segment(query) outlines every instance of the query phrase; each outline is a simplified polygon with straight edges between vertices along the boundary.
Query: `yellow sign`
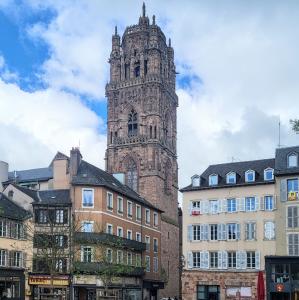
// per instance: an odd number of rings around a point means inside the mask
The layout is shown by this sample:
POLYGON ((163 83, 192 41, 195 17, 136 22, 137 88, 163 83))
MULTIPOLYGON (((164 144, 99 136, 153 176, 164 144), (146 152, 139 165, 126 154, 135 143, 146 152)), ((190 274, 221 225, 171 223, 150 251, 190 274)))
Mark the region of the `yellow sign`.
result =
POLYGON ((289 192, 288 195, 288 199, 289 201, 293 201, 298 199, 298 193, 296 192, 289 192))
MULTIPOLYGON (((32 285, 51 285, 51 277, 49 276, 30 276, 29 279, 29 284, 32 285)), ((53 277, 52 280, 52 285, 63 286, 68 286, 69 284, 69 282, 68 277, 64 276, 60 277, 53 277)))

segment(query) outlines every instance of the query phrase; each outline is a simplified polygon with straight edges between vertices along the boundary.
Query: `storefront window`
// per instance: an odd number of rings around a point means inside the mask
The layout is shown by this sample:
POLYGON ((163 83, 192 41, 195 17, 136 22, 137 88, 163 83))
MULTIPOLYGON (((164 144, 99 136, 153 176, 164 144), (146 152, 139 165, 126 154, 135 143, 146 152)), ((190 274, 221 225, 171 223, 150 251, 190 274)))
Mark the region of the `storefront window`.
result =
POLYGON ((20 298, 20 278, 18 277, 5 276, 5 277, 0 276, 0 299, 20 298))
POLYGON ((287 264, 273 264, 272 266, 271 264, 271 269, 272 273, 271 277, 271 281, 275 283, 281 283, 288 282, 289 280, 289 265, 287 264))

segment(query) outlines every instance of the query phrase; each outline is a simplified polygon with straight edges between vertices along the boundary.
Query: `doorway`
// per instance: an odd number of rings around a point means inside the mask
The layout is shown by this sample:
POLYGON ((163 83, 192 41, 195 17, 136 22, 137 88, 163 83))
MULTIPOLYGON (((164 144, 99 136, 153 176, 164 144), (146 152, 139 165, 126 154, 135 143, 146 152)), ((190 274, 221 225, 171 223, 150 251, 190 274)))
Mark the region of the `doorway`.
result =
POLYGON ((283 293, 279 292, 281 293, 271 293, 270 299, 273 300, 290 300, 290 296, 289 293, 283 293))

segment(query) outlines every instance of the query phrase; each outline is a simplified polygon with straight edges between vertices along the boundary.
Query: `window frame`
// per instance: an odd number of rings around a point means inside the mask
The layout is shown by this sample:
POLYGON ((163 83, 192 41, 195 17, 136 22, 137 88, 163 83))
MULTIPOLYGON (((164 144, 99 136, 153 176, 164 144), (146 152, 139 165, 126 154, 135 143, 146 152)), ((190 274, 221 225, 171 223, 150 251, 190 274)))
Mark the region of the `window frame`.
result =
POLYGON ((264 205, 264 210, 267 211, 273 211, 275 209, 274 206, 274 197, 276 196, 272 195, 266 195, 263 197, 264 205), (270 203, 268 200, 270 200, 271 199, 270 203), (271 205, 268 204, 271 203, 271 205), (271 206, 271 208, 268 207, 271 206))
POLYGON ((255 173, 257 173, 253 170, 250 169, 246 171, 245 174, 245 182, 248 183, 255 182, 255 173), (253 175, 253 179, 251 180, 250 181, 248 176, 251 174, 253 175))
POLYGON ((145 235, 145 240, 146 248, 146 252, 150 252, 151 239, 150 236, 145 235))
POLYGON ((274 180, 274 169, 269 167, 265 169, 264 172, 264 181, 269 181, 274 180), (268 172, 271 171, 271 176, 272 174, 271 179, 268 179, 266 173, 267 175, 267 171, 268 172))
POLYGON ((287 156, 287 168, 294 168, 298 167, 298 154, 295 152, 291 152, 293 153, 289 153, 287 156), (290 163, 290 157, 295 157, 296 161, 296 165, 292 165, 291 167, 290 163))
POLYGON ((135 237, 136 241, 141 242, 142 241, 142 237, 140 232, 136 232, 135 235, 135 237), (141 237, 138 239, 137 236, 141 237))
POLYGON ((113 205, 114 200, 113 193, 108 191, 107 190, 106 197, 106 207, 107 211, 113 211, 113 205), (108 205, 110 205, 109 201, 110 202, 111 199, 111 203, 112 205, 110 206, 108 205), (111 198, 110 197, 111 195, 111 198))
POLYGON ((120 237, 124 237, 124 232, 123 227, 119 226, 117 226, 117 236, 120 237), (119 235, 119 230, 121 230, 121 235, 119 235))
POLYGON ((158 227, 159 225, 159 217, 157 212, 153 212, 153 225, 154 227, 158 227))
POLYGON ((117 212, 119 215, 123 215, 124 209, 124 202, 123 197, 119 196, 117 196, 117 212), (120 204, 119 200, 121 200, 121 211, 120 209, 120 205, 118 204, 120 204))
POLYGON ((227 200, 227 212, 229 213, 233 213, 237 212, 237 199, 235 198, 229 198, 225 199, 227 200), (231 202, 234 201, 234 205, 230 205, 229 206, 229 202, 231 202), (233 207, 234 206, 235 209, 233 210, 229 210, 229 208, 233 207))
POLYGON ((158 239, 157 238, 153 238, 153 251, 154 253, 158 253, 159 247, 158 243, 158 239))
POLYGON ((108 263, 112 264, 113 262, 113 250, 111 248, 107 248, 106 251, 106 259, 108 263), (107 254, 110 253, 110 256, 107 254))
POLYGON ((113 235, 113 224, 107 223, 106 223, 106 233, 109 234, 113 235), (108 228, 111 227, 111 233, 108 232, 108 228))
POLYGON ((151 214, 150 209, 146 208, 145 211, 145 223, 148 225, 152 224, 151 223, 151 214), (147 214, 148 212, 149 219, 148 221, 147 214))
POLYGON ((254 196, 248 196, 246 197, 245 198, 245 211, 248 212, 252 212, 257 211, 256 202, 256 197, 254 196), (252 200, 254 204, 254 208, 253 210, 252 202, 252 200), (247 204, 248 200, 249 202, 249 207, 247 204))
POLYGON ((92 188, 82 188, 82 196, 81 207, 84 208, 94 208, 94 189, 92 188), (84 191, 91 191, 92 193, 92 206, 85 206, 84 203, 84 191))
POLYGON ((212 269, 216 269, 218 268, 218 264, 219 260, 218 251, 210 251, 209 254, 209 268, 212 269))
POLYGON ((141 206, 142 205, 136 204, 136 209, 135 207, 136 211, 136 220, 137 222, 141 222, 142 218, 142 210, 141 206), (140 214, 138 212, 139 210, 140 214))
POLYGON ((134 218, 133 217, 133 202, 129 200, 127 200, 127 217, 130 219, 134 218), (130 211, 129 209, 129 205, 131 208, 131 209, 130 211), (131 210, 131 214, 130 213, 131 210))
POLYGON ((249 269, 255 269, 256 267, 256 252, 254 251, 246 251, 246 268, 249 269))
POLYGON ((218 184, 218 174, 213 174, 209 175, 209 186, 217 186, 218 184), (213 178, 216 178, 216 183, 213 183, 213 178))
POLYGON ((226 184, 236 184, 236 172, 230 171, 232 172, 230 172, 226 174, 226 184), (233 182, 228 181, 230 180, 228 179, 233 178, 233 182), (232 177, 229 176, 234 176, 232 177))
POLYGON ((151 256, 147 255, 145 257, 145 270, 147 273, 151 272, 151 268, 150 257, 151 256))
POLYGON ((264 223, 264 239, 268 241, 275 240, 276 238, 276 230, 275 221, 273 220, 265 220, 264 223), (273 224, 273 229, 272 227, 273 232, 273 236, 271 237, 267 237, 267 230, 266 225, 268 224, 271 223, 273 224))
POLYGON ((129 229, 127 229, 127 234, 126 238, 130 240, 134 239, 133 238, 133 231, 129 229), (129 234, 130 236, 132 238, 129 238, 129 234))
POLYGON ((94 221, 84 220, 82 221, 81 222, 81 226, 82 230, 83 230, 85 231, 81 231, 82 232, 94 232, 94 221), (92 227, 92 231, 86 231, 84 230, 84 224, 88 224, 86 223, 91 224, 92 227))

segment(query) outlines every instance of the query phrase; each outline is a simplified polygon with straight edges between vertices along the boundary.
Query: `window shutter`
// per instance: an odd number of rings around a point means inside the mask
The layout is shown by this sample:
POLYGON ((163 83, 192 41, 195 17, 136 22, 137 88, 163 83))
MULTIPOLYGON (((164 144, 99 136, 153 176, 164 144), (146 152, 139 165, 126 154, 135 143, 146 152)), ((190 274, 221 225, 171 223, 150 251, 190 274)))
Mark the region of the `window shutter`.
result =
POLYGON ((223 240, 223 236, 222 227, 221 225, 223 224, 217 224, 217 240, 223 240))
POLYGON ((256 251, 255 254, 255 269, 258 269, 259 271, 260 267, 260 251, 256 251))
POLYGON ((204 227, 204 225, 200 225, 200 240, 202 240, 200 241, 205 240, 204 227))
POLYGON ((227 229, 226 224, 221 224, 222 230, 223 240, 227 240, 227 229))
POLYGON ((249 238, 249 223, 245 223, 245 240, 248 240, 249 238))
POLYGON ((247 256, 246 251, 240 251, 241 253, 241 264, 240 262, 241 266, 241 269, 246 269, 247 265, 247 256))
POLYGON ((204 251, 204 255, 205 267, 207 269, 209 269, 209 252, 208 251, 204 251))
POLYGON ((240 224, 236 223, 236 239, 239 240, 241 239, 240 224))
POLYGON ((260 198, 260 210, 264 210, 265 208, 265 201, 263 196, 261 197, 260 198))
POLYGON ((287 212, 288 210, 288 216, 287 214, 288 222, 288 228, 294 227, 293 226, 293 207, 288 207, 287 212))
POLYGON ((205 269, 205 256, 204 251, 200 251, 200 267, 201 269, 205 269))
POLYGON ((258 197, 255 197, 255 209, 257 212, 260 208, 260 202, 258 197))
POLYGON ((226 213, 227 211, 227 199, 222 199, 222 212, 226 213))
POLYGON ((241 211, 245 211, 245 198, 239 198, 237 199, 237 203, 238 209, 236 210, 241 211))
POLYGON ((298 226, 298 206, 294 206, 296 207, 293 207, 293 227, 297 228, 298 226))
POLYGON ((287 200, 287 180, 285 179, 281 179, 280 184, 280 201, 282 202, 286 202, 287 200))
POLYGON ((188 225, 188 240, 191 241, 193 240, 193 225, 188 225))
POLYGON ((223 252, 222 251, 218 251, 218 269, 223 269, 223 254, 222 256, 223 252))
POLYGON ((273 210, 275 210, 277 205, 277 195, 273 195, 273 210))
POLYGON ((36 209, 34 212, 35 218, 35 223, 38 223, 39 215, 40 210, 36 209))
POLYGON ((204 224, 203 226, 204 230, 204 240, 209 240, 209 225, 208 224, 204 224))
POLYGON ((236 269, 241 269, 241 251, 237 251, 236 254, 236 269))
POLYGON ((66 224, 67 224, 68 220, 68 210, 63 210, 63 223, 66 224))
POLYGON ((22 254, 22 267, 25 268, 26 268, 26 264, 27 256, 25 252, 22 252, 21 256, 22 254))
POLYGON ((223 269, 227 269, 228 267, 228 256, 227 251, 222 251, 222 267, 223 269))
POLYGON ((190 250, 187 254, 187 265, 189 269, 192 269, 193 267, 193 254, 190 250))
POLYGON ((193 203, 191 200, 189 203, 189 215, 192 215, 193 203))
POLYGON ((206 200, 204 201, 203 202, 203 214, 208 214, 209 212, 209 202, 210 201, 206 200))
POLYGON ((257 233, 256 235, 257 231, 257 224, 255 223, 253 223, 253 239, 257 240, 255 239, 257 239, 257 233))
POLYGON ((84 257, 83 246, 81 246, 81 262, 85 261, 84 260, 84 257))

